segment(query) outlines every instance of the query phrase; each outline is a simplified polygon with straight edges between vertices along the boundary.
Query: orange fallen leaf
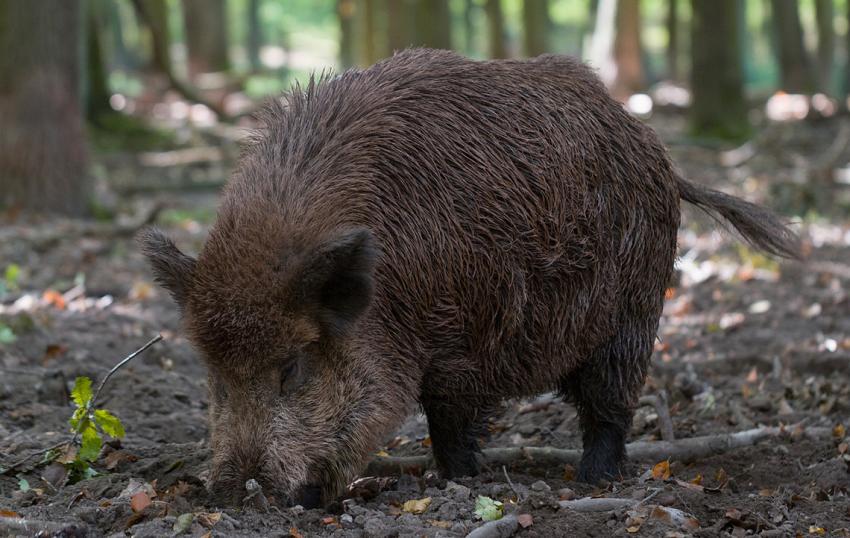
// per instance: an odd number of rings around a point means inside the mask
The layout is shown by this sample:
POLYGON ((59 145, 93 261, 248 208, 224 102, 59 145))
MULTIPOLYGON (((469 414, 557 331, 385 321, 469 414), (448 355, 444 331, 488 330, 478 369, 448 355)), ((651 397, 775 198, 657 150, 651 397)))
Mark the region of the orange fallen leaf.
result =
POLYGON ((427 448, 432 446, 432 441, 430 437, 431 436, 427 436, 422 440, 421 444, 422 446, 427 448))
POLYGON ((16 512, 9 510, 0 510, 0 517, 15 518, 21 517, 19 516, 21 515, 16 512))
POLYGON ((49 289, 44 291, 42 298, 48 305, 51 305, 58 309, 63 310, 66 308, 66 303, 64 298, 61 293, 60 293, 55 290, 49 289))
POLYGON ((289 536, 292 538, 303 538, 303 536, 298 530, 296 527, 291 527, 289 530, 289 536))
POLYGON ((667 288, 665 291, 665 300, 669 300, 673 299, 676 295, 676 289, 674 288, 667 288))
POLYGON ((146 508, 151 505, 152 501, 148 494, 144 492, 139 492, 132 496, 130 501, 130 505, 132 510, 137 513, 142 512, 146 508))
POLYGON ((689 482, 696 485, 700 485, 702 484, 703 476, 700 474, 698 474, 689 482))
POLYGON ((656 480, 668 480, 671 475, 670 464, 669 460, 665 460, 658 463, 653 467, 652 472, 652 478, 656 480))
POLYGON ((832 432, 833 436, 837 439, 842 439, 845 437, 846 431, 844 425, 839 423, 833 428, 832 432))

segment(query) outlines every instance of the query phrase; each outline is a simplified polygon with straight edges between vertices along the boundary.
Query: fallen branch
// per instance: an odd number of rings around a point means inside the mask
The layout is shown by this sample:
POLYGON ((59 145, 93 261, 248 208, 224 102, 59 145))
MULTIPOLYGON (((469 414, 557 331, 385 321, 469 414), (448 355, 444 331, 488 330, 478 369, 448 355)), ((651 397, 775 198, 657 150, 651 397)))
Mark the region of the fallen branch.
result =
POLYGON ((87 535, 87 530, 85 526, 79 526, 75 524, 66 524, 54 522, 32 520, 19 517, 0 517, 0 535, 5 536, 23 536, 83 536, 87 535))
POLYGON ((517 531, 519 523, 517 516, 510 514, 498 520, 492 521, 485 523, 468 534, 465 538, 509 538, 517 531))
POLYGON ((639 504, 641 501, 635 499, 615 498, 596 498, 586 497, 581 499, 560 501, 557 504, 562 508, 583 512, 600 512, 617 510, 625 508, 631 508, 639 504))
MULTIPOLYGON (((832 435, 831 428, 803 428, 793 426, 789 427, 764 427, 726 434, 715 434, 671 441, 630 442, 626 447, 629 459, 655 462, 667 459, 680 461, 685 463, 728 452, 735 449, 754 445, 764 439, 776 437, 803 437, 815 440, 829 439, 832 435)), ((483 449, 481 454, 483 463, 495 467, 525 462, 544 466, 577 465, 581 459, 582 451, 575 449, 562 449, 550 447, 507 447, 483 449)), ((372 476, 390 476, 398 474, 417 473, 433 465, 431 455, 405 457, 376 457, 369 464, 364 474, 372 476)))

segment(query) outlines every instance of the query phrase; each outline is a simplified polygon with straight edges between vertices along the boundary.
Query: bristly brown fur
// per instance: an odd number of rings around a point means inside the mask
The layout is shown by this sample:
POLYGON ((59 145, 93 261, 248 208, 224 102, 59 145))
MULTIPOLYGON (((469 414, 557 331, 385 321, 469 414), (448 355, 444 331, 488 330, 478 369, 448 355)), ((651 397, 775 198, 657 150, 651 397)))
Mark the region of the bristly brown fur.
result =
MULTIPOLYGON (((212 490, 237 502, 246 478, 256 478, 278 494, 297 501, 306 487, 320 486, 327 501, 352 479, 379 444, 417 404, 427 413, 436 460, 446 475, 476 473, 477 439, 486 418, 504 399, 558 389, 577 405, 586 449, 579 476, 587 481, 618 474, 625 457, 624 440, 646 373, 676 249, 680 196, 722 214, 759 246, 784 255, 789 249, 784 229, 763 213, 680 180, 656 135, 611 99, 593 71, 578 61, 549 55, 526 61, 470 61, 450 52, 406 50, 365 70, 315 80, 268 107, 223 198, 218 218, 190 276, 161 278, 183 304, 187 329, 209 365, 213 454, 212 490)), ((156 272, 174 267, 153 251, 156 272)))

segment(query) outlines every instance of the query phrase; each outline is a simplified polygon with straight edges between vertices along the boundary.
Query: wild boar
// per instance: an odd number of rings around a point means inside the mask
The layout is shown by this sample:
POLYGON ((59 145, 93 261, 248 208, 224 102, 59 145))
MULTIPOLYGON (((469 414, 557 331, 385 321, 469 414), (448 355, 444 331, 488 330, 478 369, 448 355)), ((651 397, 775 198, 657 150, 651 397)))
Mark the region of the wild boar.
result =
POLYGON ((278 499, 302 502, 318 489, 327 503, 356 475, 383 441, 417 405, 427 416, 436 464, 446 477, 477 473, 478 438, 487 419, 504 400, 556 389, 577 406, 584 442, 578 478, 591 482, 620 475, 625 458, 624 443, 645 378, 674 261, 682 199, 732 224, 751 244, 776 256, 795 256, 797 238, 773 213, 741 200, 682 179, 655 133, 612 100, 592 70, 575 59, 547 55, 525 61, 473 61, 447 51, 406 50, 365 69, 317 79, 268 105, 235 173, 223 192, 217 219, 197 259, 187 256, 159 231, 147 230, 140 239, 158 281, 169 290, 180 307, 187 332, 209 369, 212 461, 209 488, 220 499, 239 502, 247 479, 254 478, 278 499))

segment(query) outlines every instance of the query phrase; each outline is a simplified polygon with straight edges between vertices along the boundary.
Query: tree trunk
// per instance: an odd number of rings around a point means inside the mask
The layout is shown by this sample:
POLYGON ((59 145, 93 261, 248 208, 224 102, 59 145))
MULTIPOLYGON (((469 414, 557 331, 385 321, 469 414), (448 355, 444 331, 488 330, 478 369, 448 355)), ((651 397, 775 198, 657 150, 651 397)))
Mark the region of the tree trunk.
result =
POLYGON ((810 61, 804 47, 803 32, 800 20, 797 0, 771 0, 775 47, 777 52, 781 78, 781 89, 791 93, 812 93, 814 85, 810 61))
POLYGON ((262 28, 260 24, 259 15, 261 0, 248 0, 247 9, 247 42, 246 50, 251 70, 255 72, 259 71, 261 67, 260 50, 263 44, 262 28))
POLYGON ((411 3, 407 0, 385 0, 385 7, 387 23, 387 47, 390 54, 396 51, 402 50, 411 46, 413 42, 413 31, 414 25, 411 3))
POLYGON ((360 66, 368 66, 374 63, 384 55, 380 52, 382 43, 377 28, 378 27, 377 0, 358 0, 355 12, 355 28, 356 40, 357 62, 360 66))
POLYGON ((225 0, 182 0, 189 72, 191 77, 204 73, 223 72, 229 70, 227 13, 225 0))
POLYGON ((339 20, 340 30, 340 49, 339 54, 340 60, 340 64, 343 69, 348 69, 354 66, 356 57, 355 53, 354 32, 354 16, 356 8, 355 0, 338 0, 337 5, 337 12, 339 20))
POLYGON ((548 40, 548 34, 550 26, 550 20, 548 11, 549 7, 548 0, 523 0, 523 9, 524 45, 525 55, 529 57, 537 56, 548 51, 549 47, 548 40))
POLYGON ((488 34, 488 50, 490 58, 499 59, 508 57, 505 40, 505 35, 504 20, 501 3, 501 0, 486 0, 485 7, 485 15, 487 20, 488 34))
POLYGON ((691 0, 692 10, 691 52, 692 58, 691 80, 692 100, 690 115, 691 127, 694 135, 735 140, 740 140, 750 134, 744 92, 737 10, 743 8, 738 0, 691 0))
POLYGON ((173 67, 170 54, 171 39, 168 24, 168 8, 165 0, 139 0, 138 5, 145 12, 145 22, 151 30, 149 34, 150 42, 150 67, 154 70, 162 72, 170 72, 173 67))
POLYGON ((104 26, 101 22, 102 13, 98 10, 102 7, 104 3, 90 0, 87 3, 87 23, 86 27, 87 41, 87 60, 86 64, 87 78, 87 83, 85 95, 86 111, 86 117, 91 123, 98 124, 103 115, 112 113, 113 111, 109 103, 110 95, 107 78, 108 71, 105 64, 102 35, 104 26))
POLYGON ((464 25, 465 52, 468 54, 473 54, 475 47, 474 14, 475 8, 475 4, 474 0, 465 0, 464 3, 463 19, 464 25))
POLYGON ((415 12, 416 20, 416 45, 439 49, 452 49, 451 28, 451 14, 448 0, 417 0, 415 12))
POLYGON ((816 0, 816 16, 818 37, 817 52, 818 60, 817 64, 818 70, 818 90, 824 93, 832 93, 832 70, 833 64, 835 43, 834 18, 834 11, 833 0, 816 0))
POLYGON ((642 89, 644 85, 640 35, 640 0, 619 0, 617 5, 616 26, 616 33, 614 43, 614 60, 616 65, 617 73, 611 92, 616 98, 624 100, 634 93, 642 89))
POLYGON ((679 21, 678 4, 678 0, 668 0, 668 8, 666 22, 668 41, 666 52, 667 68, 667 75, 669 79, 675 81, 680 80, 679 65, 679 56, 680 52, 679 45, 679 36, 678 25, 679 21))
POLYGON ((80 93, 83 28, 83 10, 78 0, 4 0, 0 5, 0 42, 3 52, 0 56, 0 181, 0 205, 10 208, 75 215, 82 215, 88 212, 91 193, 87 176, 87 155, 80 93))

